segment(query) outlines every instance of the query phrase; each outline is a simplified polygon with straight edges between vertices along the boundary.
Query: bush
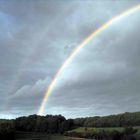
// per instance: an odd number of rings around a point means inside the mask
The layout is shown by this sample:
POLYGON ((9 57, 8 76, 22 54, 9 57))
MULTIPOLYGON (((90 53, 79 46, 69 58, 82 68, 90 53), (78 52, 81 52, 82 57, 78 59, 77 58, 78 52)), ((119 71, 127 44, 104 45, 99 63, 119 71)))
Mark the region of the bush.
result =
POLYGON ((0 125, 0 140, 15 140, 15 131, 14 124, 11 122, 1 122, 0 125))

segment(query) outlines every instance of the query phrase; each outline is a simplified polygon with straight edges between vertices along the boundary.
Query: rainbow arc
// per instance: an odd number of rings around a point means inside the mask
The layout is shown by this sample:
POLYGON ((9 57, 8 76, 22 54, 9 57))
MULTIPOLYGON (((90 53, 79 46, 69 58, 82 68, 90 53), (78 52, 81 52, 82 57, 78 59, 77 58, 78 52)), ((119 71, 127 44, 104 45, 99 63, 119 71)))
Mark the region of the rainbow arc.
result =
POLYGON ((84 47, 95 37, 100 33, 103 31, 112 24, 117 21, 127 16, 140 10, 140 4, 138 5, 133 7, 114 17, 105 23, 96 30, 81 42, 74 50, 65 61, 60 68, 54 77, 47 89, 45 93, 41 103, 38 110, 38 115, 43 115, 43 113, 46 103, 54 88, 56 84, 58 79, 63 72, 64 70, 73 59, 83 47, 84 47))

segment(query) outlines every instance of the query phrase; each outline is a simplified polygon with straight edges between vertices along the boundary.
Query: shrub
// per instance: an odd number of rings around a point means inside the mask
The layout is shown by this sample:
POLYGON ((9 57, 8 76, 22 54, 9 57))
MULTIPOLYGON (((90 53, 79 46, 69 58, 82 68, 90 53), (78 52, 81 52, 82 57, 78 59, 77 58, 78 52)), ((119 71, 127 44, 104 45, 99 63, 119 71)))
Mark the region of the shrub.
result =
POLYGON ((0 140, 15 140, 15 133, 14 124, 11 122, 1 122, 0 125, 0 140))

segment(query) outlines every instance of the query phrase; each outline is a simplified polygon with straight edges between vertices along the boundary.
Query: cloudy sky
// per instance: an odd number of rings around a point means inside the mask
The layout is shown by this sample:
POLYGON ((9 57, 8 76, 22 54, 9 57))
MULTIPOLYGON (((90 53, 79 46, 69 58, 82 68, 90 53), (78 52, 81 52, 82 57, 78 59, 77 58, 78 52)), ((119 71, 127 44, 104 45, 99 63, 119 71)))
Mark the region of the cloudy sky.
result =
MULTIPOLYGON (((46 89, 57 71, 76 46, 90 34, 105 22, 124 11, 140 3, 139 0, 120 0, 114 2, 113 0, 96 1, 72 0, 74 1, 56 0, 41 0, 37 1, 33 0, 25 0, 21 1, 15 0, 10 1, 0 0, 0 118, 12 118, 24 115, 36 114, 46 89)), ((62 114, 68 118, 73 117, 78 117, 113 114, 124 112, 139 111, 140 103, 140 27, 140 11, 137 11, 113 24, 93 39, 81 50, 64 71, 58 81, 46 104, 44 114, 62 114)))

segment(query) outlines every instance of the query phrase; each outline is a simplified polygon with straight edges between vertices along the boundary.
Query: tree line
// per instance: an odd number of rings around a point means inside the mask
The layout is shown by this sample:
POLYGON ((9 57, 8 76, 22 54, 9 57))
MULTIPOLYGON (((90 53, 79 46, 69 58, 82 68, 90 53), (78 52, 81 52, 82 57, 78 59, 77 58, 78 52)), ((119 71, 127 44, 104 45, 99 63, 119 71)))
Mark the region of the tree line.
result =
POLYGON ((75 126, 88 127, 120 127, 135 126, 140 126, 140 112, 136 112, 132 113, 127 112, 125 113, 115 115, 103 116, 102 117, 98 116, 93 117, 79 118, 74 119, 74 124, 75 126))
POLYGON ((51 115, 41 116, 35 115, 31 115, 27 117, 20 117, 14 120, 15 127, 16 131, 33 132, 44 132, 50 134, 58 133, 62 134, 66 131, 72 129, 73 125, 74 126, 73 121, 74 120, 70 119, 65 120, 67 119, 61 115, 51 115))
POLYGON ((53 134, 57 133, 62 134, 66 131, 71 130, 74 125, 73 124, 73 120, 71 119, 67 119, 64 117, 60 115, 51 115, 41 116, 35 115, 31 115, 26 117, 25 116, 21 117, 11 120, 0 120, 0 140, 15 140, 16 138, 16 132, 40 132, 48 134, 53 134))
POLYGON ((62 134, 69 130, 79 127, 121 127, 136 126, 140 126, 140 112, 136 112, 132 113, 126 113, 115 115, 106 116, 100 117, 99 116, 82 118, 70 119, 66 119, 64 116, 60 115, 49 115, 43 116, 33 115, 21 117, 11 120, 0 120, 0 139, 3 140, 9 139, 9 138, 14 140, 15 134, 16 131, 31 132, 44 132, 48 134, 52 134, 57 133, 62 134))

